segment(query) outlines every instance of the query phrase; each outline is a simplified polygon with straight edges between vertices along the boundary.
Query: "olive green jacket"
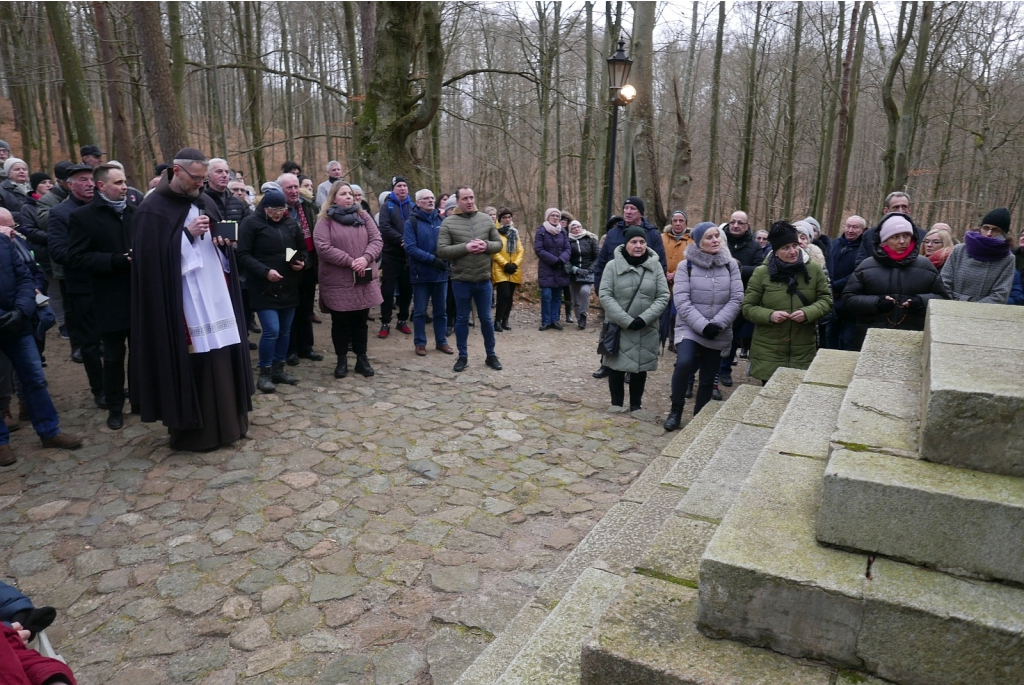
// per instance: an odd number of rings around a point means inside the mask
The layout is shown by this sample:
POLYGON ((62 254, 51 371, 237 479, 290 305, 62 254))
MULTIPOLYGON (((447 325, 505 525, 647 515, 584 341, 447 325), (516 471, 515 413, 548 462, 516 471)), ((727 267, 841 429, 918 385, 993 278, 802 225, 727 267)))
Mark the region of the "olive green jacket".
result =
POLYGON ((501 237, 493 221, 488 214, 481 211, 465 214, 458 207, 454 212, 445 218, 440 227, 437 242, 436 254, 439 259, 450 261, 450 277, 452 281, 475 282, 491 281, 492 255, 502 250, 501 237), (470 253, 465 246, 471 241, 478 238, 487 242, 487 248, 485 252, 477 254, 470 253))
POLYGON ((797 278, 797 289, 807 301, 806 306, 798 296, 787 292, 787 283, 770 280, 767 265, 761 265, 756 268, 748 283, 742 309, 744 317, 756 325, 750 351, 750 376, 764 381, 769 380, 779 366, 807 370, 817 351, 816 322, 831 311, 833 303, 828 280, 820 266, 812 261, 805 264, 810 278, 809 284, 802 275, 797 278), (772 313, 779 310, 791 313, 799 309, 804 312, 807 321, 799 323, 788 320, 778 323, 770 323, 772 313))
POLYGON ((670 295, 667 281, 657 253, 648 247, 646 261, 637 267, 631 266, 622 255, 623 245, 614 249, 614 259, 604 268, 599 293, 606 320, 617 324, 621 327, 619 353, 614 357, 603 357, 603 363, 613 370, 636 373, 657 369, 659 342, 659 327, 660 317, 668 305, 670 295), (627 330, 636 317, 642 318, 647 325, 639 330, 627 330), (639 290, 631 306, 625 310, 639 284, 639 290), (641 283, 641 273, 645 274, 641 283))

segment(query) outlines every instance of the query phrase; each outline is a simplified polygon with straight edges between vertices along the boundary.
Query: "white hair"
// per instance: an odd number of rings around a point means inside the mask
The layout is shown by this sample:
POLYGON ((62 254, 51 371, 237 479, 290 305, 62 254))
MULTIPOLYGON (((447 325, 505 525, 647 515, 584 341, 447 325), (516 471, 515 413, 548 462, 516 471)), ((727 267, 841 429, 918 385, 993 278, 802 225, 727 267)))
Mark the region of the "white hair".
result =
POLYGON ((288 177, 294 178, 296 183, 298 184, 298 176, 293 173, 283 173, 278 177, 276 181, 278 185, 282 185, 287 176, 288 177))
POLYGON ((208 161, 211 166, 215 163, 221 163, 228 167, 230 172, 230 165, 225 159, 221 158, 213 158, 208 161))
POLYGON ((425 196, 425 194, 429 193, 433 196, 433 191, 429 189, 426 188, 418 190, 415 194, 415 200, 417 202, 425 196))
POLYGON ((846 219, 846 222, 849 222, 853 220, 858 220, 861 224, 861 228, 866 228, 867 224, 866 220, 862 217, 858 215, 852 215, 846 219))
POLYGON ((331 168, 335 166, 342 167, 341 163, 340 162, 336 160, 331 160, 333 161, 328 162, 326 169, 329 171, 331 168))
POLYGON ((121 170, 123 172, 124 172, 124 168, 123 164, 116 160, 111 160, 105 163, 108 165, 114 166, 121 170))

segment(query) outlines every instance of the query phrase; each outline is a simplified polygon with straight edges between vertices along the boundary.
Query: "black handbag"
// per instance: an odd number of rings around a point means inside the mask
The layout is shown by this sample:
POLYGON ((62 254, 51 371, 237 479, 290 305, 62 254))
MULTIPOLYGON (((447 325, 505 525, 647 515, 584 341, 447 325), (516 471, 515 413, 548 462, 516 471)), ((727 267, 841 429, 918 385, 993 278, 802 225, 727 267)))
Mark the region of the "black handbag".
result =
MULTIPOLYGON (((621 329, 618 324, 606 320, 602 325, 597 351, 599 355, 613 357, 618 355, 619 349, 621 329)), ((645 274, 645 270, 641 270, 641 276, 638 285, 625 309, 627 314, 641 287, 643 279, 645 274)))

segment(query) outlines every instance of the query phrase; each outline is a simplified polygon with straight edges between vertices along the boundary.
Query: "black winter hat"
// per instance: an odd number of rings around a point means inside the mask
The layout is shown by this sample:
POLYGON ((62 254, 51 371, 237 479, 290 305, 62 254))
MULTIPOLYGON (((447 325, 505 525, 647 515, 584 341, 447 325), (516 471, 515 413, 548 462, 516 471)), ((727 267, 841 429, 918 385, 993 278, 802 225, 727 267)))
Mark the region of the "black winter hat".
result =
POLYGON ((32 191, 35 192, 39 184, 47 180, 52 182, 52 178, 45 172, 35 172, 30 175, 29 182, 32 191))
POLYGON ((990 211, 981 219, 981 225, 989 225, 1001 228, 1008 235, 1010 231, 1011 217, 1009 210, 1001 207, 990 211))
POLYGON ((642 216, 645 215, 645 206, 643 201, 641 198, 634 196, 629 196, 625 201, 623 206, 631 204, 637 208, 642 216))
POLYGON ((183 148, 176 153, 174 157, 175 160, 186 160, 203 162, 207 161, 206 155, 196 148, 183 148))
POLYGON ((54 175, 57 180, 65 181, 67 178, 67 172, 74 164, 68 160, 63 160, 56 163, 54 167, 54 175))
POLYGON ((797 229, 790 223, 783 221, 777 221, 771 225, 768 235, 768 240, 774 252, 776 252, 783 247, 790 244, 799 242, 797 229))
POLYGON ((265 192, 260 205, 265 208, 282 208, 287 206, 286 202, 286 198, 283 192, 273 188, 269 188, 265 192))
POLYGON ((399 175, 395 175, 392 179, 391 187, 393 191, 395 186, 399 183, 405 183, 408 187, 408 182, 406 178, 399 175))
POLYGON ((623 217, 620 215, 614 215, 607 220, 605 227, 605 234, 621 222, 624 221, 623 217))

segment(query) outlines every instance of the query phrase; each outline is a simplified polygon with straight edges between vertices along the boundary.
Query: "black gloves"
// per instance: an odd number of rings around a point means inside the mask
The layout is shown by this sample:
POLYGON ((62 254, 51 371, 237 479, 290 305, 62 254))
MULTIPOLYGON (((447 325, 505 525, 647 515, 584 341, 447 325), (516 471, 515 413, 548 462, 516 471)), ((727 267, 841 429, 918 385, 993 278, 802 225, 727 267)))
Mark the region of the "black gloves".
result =
POLYGON ((562 269, 565 263, 560 260, 557 260, 553 266, 553 268, 558 269, 562 269))
POLYGON ((716 338, 717 336, 724 329, 719 325, 714 323, 710 323, 704 327, 702 334, 706 339, 712 340, 716 338))
POLYGON ((446 263, 442 260, 435 257, 433 261, 433 266, 436 270, 441 271, 446 271, 448 267, 446 263))
POLYGON ((876 305, 878 313, 887 313, 892 311, 895 307, 895 302, 885 298, 888 296, 879 295, 877 299, 877 305, 876 305))
POLYGON ((111 268, 115 271, 122 271, 130 269, 130 261, 126 254, 111 254, 111 268))
POLYGON ((518 266, 512 262, 506 264, 503 268, 506 274, 515 274, 518 270, 518 266))
POLYGON ((646 326, 646 322, 641 318, 637 317, 629 324, 628 329, 631 330, 640 330, 646 326))
POLYGON ((24 317, 21 312, 15 309, 0 315, 0 332, 8 332, 16 330, 24 319, 24 317))
POLYGON ((925 301, 921 297, 917 295, 913 295, 908 298, 909 303, 908 308, 910 311, 915 313, 923 311, 925 307, 925 301))

